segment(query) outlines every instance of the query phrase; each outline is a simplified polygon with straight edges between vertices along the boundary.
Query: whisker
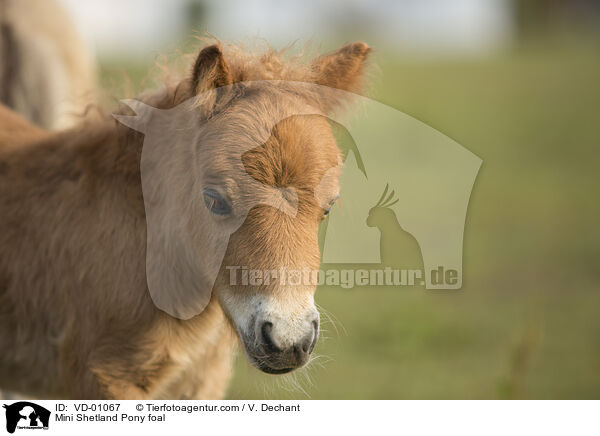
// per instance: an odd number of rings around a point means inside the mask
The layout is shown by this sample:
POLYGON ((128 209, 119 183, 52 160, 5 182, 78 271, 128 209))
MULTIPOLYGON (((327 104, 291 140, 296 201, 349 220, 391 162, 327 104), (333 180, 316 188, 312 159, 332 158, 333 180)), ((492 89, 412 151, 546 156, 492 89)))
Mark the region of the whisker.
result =
POLYGON ((338 325, 343 330, 344 336, 347 336, 348 334, 346 329, 342 322, 331 312, 326 309, 317 303, 316 306, 321 313, 332 326, 334 329, 338 337, 341 335, 338 329, 338 325))

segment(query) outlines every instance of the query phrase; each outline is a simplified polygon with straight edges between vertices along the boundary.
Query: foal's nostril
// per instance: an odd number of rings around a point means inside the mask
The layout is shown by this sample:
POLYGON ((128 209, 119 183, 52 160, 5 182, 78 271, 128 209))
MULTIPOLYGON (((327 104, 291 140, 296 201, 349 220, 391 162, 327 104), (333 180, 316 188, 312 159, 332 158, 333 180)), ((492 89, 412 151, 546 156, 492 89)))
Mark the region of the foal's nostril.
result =
POLYGON ((261 327, 261 334, 263 343, 269 352, 278 352, 282 350, 276 345, 272 335, 273 325, 271 322, 264 322, 261 327))
POLYGON ((309 347, 308 354, 312 353, 317 342, 319 334, 319 323, 316 319, 312 322, 313 332, 313 337, 309 347))
POLYGON ((318 322, 313 320, 312 325, 312 329, 311 333, 304 337, 304 339, 293 347, 294 352, 299 362, 306 361, 308 357, 312 352, 314 348, 318 338, 318 322))
POLYGON ((307 353, 309 352, 310 344, 311 346, 311 341, 304 341, 302 344, 302 351, 303 353, 307 353))

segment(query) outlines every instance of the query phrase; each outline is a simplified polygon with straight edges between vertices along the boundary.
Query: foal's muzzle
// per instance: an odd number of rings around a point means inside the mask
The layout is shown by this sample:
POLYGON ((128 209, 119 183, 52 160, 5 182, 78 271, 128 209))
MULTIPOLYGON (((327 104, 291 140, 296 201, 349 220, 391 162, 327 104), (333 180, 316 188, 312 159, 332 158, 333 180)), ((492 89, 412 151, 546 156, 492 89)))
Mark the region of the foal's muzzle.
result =
POLYGON ((255 339, 251 347, 246 347, 249 356, 253 364, 265 373, 274 374, 281 374, 289 372, 306 364, 317 342, 319 333, 319 313, 315 311, 303 322, 293 327, 281 320, 257 320, 254 327, 255 339))

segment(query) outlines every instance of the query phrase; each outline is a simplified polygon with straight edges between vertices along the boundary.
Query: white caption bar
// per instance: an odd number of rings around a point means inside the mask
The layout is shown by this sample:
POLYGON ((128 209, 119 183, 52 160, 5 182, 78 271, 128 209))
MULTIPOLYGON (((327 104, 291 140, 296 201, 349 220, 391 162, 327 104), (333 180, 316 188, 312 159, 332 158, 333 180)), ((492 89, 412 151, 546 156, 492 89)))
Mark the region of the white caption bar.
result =
POLYGON ((600 422, 597 418, 600 401, 306 401, 44 401, 2 401, 6 406, 2 411, 0 435, 6 430, 17 435, 71 435, 142 434, 146 435, 221 434, 261 435, 270 434, 293 435, 350 433, 369 435, 384 429, 384 434, 434 435, 500 435, 563 434, 600 435, 600 422), (33 432, 44 429, 43 433, 33 432))

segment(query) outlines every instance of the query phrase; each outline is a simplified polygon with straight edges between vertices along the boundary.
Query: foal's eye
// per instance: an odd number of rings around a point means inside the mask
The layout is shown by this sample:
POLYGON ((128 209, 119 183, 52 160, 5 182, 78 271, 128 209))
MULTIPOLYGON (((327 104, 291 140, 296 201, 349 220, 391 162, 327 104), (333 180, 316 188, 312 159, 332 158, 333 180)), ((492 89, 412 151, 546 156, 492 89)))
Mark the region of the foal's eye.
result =
POLYGON ((216 215, 225 216, 231 214, 232 208, 229 202, 216 190, 211 188, 206 188, 203 193, 204 201, 207 208, 210 212, 216 215))

